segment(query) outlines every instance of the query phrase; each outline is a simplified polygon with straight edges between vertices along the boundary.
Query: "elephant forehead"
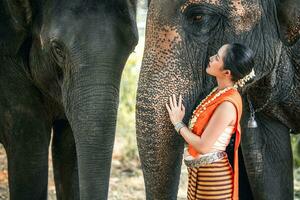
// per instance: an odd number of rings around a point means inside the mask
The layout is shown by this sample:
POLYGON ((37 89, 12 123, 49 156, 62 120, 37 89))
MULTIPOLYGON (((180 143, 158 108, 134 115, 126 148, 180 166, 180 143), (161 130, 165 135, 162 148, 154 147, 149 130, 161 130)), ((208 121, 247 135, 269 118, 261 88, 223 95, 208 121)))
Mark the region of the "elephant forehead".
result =
POLYGON ((181 40, 180 34, 178 32, 176 27, 169 26, 167 25, 161 26, 156 28, 154 24, 150 23, 147 27, 148 29, 148 33, 146 39, 146 43, 149 49, 150 48, 154 48, 159 51, 163 49, 165 50, 169 50, 173 49, 174 45, 178 44, 181 40))
POLYGON ((193 4, 197 4, 204 3, 214 5, 221 5, 221 0, 187 0, 183 5, 182 7, 181 5, 181 10, 182 12, 189 6, 193 4))
POLYGON ((237 0, 234 0, 230 1, 229 7, 231 11, 229 16, 234 27, 235 27, 235 31, 238 33, 251 30, 254 26, 256 24, 260 21, 261 17, 261 10, 262 10, 260 5, 258 2, 254 2, 237 0))
POLYGON ((213 6, 221 7, 225 7, 229 12, 229 16, 228 17, 234 28, 236 33, 239 33, 251 30, 255 24, 256 24, 260 21, 261 15, 261 7, 258 1, 254 0, 250 1, 234 0, 187 0, 181 7, 180 9, 183 13, 190 5, 201 4, 209 4, 213 6))
POLYGON ((181 41, 181 35, 180 35, 178 30, 178 26, 170 24, 171 23, 166 23, 166 21, 162 21, 160 17, 161 15, 155 11, 153 7, 152 6, 149 10, 149 16, 152 16, 148 18, 147 23, 146 39, 145 43, 147 51, 148 52, 155 55, 155 56, 160 55, 162 55, 161 59, 160 57, 160 62, 167 63, 171 55, 170 54, 176 47, 181 41))
POLYGON ((143 66, 141 72, 141 77, 147 79, 148 83, 149 83, 151 79, 151 88, 154 88, 153 94, 160 94, 159 97, 166 95, 160 92, 164 92, 168 87, 171 92, 174 87, 175 83, 181 82, 180 87, 176 87, 177 91, 182 91, 187 88, 190 83, 190 77, 186 74, 189 73, 185 68, 184 72, 180 71, 186 67, 182 66, 180 57, 182 49, 182 35, 180 26, 176 24, 174 25, 168 21, 164 21, 160 16, 162 16, 162 13, 158 13, 154 7, 150 6, 148 13, 147 25, 144 57, 143 62, 143 66), (162 81, 166 79, 166 82, 162 81), (153 87, 154 84, 157 87, 153 87))

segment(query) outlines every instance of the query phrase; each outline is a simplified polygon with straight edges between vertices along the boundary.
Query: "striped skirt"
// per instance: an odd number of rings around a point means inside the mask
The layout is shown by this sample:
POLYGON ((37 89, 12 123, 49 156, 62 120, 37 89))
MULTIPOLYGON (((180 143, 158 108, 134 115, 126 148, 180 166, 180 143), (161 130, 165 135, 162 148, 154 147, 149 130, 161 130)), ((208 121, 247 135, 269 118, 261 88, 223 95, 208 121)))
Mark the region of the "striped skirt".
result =
POLYGON ((220 160, 216 161, 215 162, 198 167, 188 168, 188 186, 187 199, 190 200, 231 200, 233 191, 233 173, 232 168, 226 155, 225 157, 220 160))

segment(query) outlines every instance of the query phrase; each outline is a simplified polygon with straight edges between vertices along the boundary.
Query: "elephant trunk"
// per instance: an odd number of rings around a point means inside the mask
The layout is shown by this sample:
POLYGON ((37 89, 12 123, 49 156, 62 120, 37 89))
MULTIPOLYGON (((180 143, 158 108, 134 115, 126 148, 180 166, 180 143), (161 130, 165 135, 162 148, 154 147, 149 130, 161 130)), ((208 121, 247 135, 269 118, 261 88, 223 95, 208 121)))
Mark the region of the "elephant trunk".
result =
POLYGON ((65 108, 67 117, 70 122, 74 135, 76 146, 78 165, 79 181, 80 199, 107 199, 109 182, 110 170, 114 140, 116 123, 116 119, 119 100, 119 90, 121 71, 117 72, 112 72, 113 67, 108 65, 103 67, 103 63, 101 66, 93 67, 86 65, 81 65, 73 71, 70 79, 63 84, 63 101, 65 108))
MULTIPOLYGON (((137 93, 136 117, 137 123, 137 142, 144 176, 146 191, 146 199, 176 199, 178 189, 184 141, 175 131, 170 120, 165 104, 168 103, 168 97, 174 94, 182 94, 185 100, 184 105, 186 108, 187 113, 183 121, 186 123, 190 115, 192 106, 188 100, 196 96, 196 92, 178 87, 173 87, 170 85, 174 85, 170 77, 167 82, 157 80, 147 73, 145 69, 155 66, 153 63, 145 66, 145 61, 141 70, 138 90, 137 93)), ((183 82, 183 87, 188 88, 183 82)))

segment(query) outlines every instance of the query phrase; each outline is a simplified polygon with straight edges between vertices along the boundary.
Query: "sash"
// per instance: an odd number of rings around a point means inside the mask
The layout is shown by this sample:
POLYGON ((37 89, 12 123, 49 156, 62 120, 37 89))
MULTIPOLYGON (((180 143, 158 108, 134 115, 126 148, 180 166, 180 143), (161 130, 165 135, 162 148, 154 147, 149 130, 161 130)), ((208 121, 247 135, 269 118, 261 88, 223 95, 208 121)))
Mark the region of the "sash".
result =
MULTIPOLYGON (((228 101, 232 102, 236 109, 236 116, 237 118, 235 126, 235 131, 236 137, 235 135, 234 154, 234 161, 233 184, 233 200, 238 200, 239 196, 238 191, 239 193, 238 174, 239 171, 238 166, 238 148, 240 143, 241 137, 241 132, 240 121, 242 113, 242 99, 238 91, 234 89, 231 89, 218 97, 212 102, 207 106, 206 110, 201 113, 197 119, 192 131, 193 133, 199 135, 200 137, 204 130, 215 110, 222 102, 227 101, 228 101)), ((188 144, 188 150, 189 154, 195 157, 200 154, 194 149, 193 145, 188 144)), ((211 97, 207 99, 207 101, 214 96, 215 92, 211 97)))

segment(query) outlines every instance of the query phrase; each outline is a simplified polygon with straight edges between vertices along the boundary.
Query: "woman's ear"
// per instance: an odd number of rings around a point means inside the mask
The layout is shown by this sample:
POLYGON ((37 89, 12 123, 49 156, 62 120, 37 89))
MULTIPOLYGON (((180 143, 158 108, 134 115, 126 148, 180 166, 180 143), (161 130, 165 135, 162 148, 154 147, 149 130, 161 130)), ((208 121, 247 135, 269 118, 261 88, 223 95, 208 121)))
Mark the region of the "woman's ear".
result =
POLYGON ((232 78, 232 75, 230 70, 228 69, 227 69, 223 70, 223 72, 224 76, 228 78, 232 78))
POLYGON ((278 29, 280 36, 281 39, 283 43, 289 46, 295 44, 300 37, 300 0, 279 0, 277 4, 277 9, 278 29))
POLYGON ((27 28, 32 22, 32 11, 31 2, 28 0, 8 0, 7 3, 8 9, 12 19, 13 19, 14 25, 17 30, 23 29, 27 29, 27 28))

